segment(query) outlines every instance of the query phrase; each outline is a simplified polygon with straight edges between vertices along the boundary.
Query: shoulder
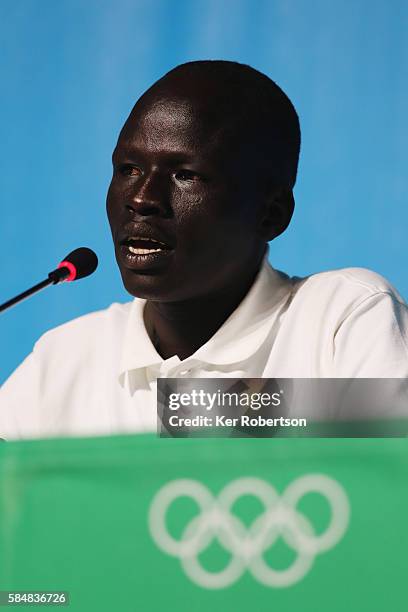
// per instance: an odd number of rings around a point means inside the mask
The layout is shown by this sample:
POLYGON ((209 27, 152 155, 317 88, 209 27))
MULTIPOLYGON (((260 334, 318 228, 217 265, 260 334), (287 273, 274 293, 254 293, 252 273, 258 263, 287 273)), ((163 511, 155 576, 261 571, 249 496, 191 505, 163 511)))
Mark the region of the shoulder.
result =
POLYGON ((358 320, 361 324, 365 323, 379 327, 385 320, 389 322, 389 328, 403 328, 405 336, 408 329, 408 308, 402 297, 388 280, 379 274, 370 270, 362 268, 345 268, 313 274, 305 278, 292 277, 291 281, 292 285, 291 297, 288 310, 296 320, 298 327, 314 329, 323 327, 334 336, 343 324, 350 322, 354 324, 358 320))
POLYGON ((55 345, 61 350, 66 346, 79 348, 79 346, 85 347, 88 343, 94 347, 113 332, 116 335, 121 336, 120 332, 125 329, 132 303, 132 302, 122 304, 118 303, 111 304, 108 308, 90 313, 71 320, 44 333, 35 344, 34 351, 39 352, 50 349, 55 345))
POLYGON ((396 293, 395 289, 389 281, 381 275, 371 270, 364 268, 352 267, 354 268, 345 268, 316 273, 302 279, 298 280, 307 282, 310 286, 315 285, 325 285, 342 286, 357 293, 370 294, 380 292, 385 292, 396 293))
POLYGON ((316 303, 330 302, 332 306, 347 305, 352 308, 358 307, 363 302, 372 298, 378 299, 382 297, 387 298, 404 305, 404 300, 388 280, 376 272, 363 268, 344 268, 313 274, 304 278, 292 278, 294 296, 304 300, 316 303))

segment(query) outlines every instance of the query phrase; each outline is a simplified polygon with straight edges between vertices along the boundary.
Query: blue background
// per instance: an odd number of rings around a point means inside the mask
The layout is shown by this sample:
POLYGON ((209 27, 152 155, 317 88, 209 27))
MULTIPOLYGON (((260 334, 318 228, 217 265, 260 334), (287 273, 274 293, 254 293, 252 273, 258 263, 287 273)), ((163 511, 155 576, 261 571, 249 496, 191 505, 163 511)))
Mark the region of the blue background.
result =
POLYGON ((0 316, 1 351, 0 380, 4 379, 30 351, 34 342, 44 331, 81 314, 130 298, 122 287, 114 259, 105 211, 105 196, 111 175, 110 158, 119 130, 136 99, 154 81, 174 65, 193 59, 228 59, 248 63, 272 77, 288 93, 300 115, 303 141, 296 193, 297 209, 288 232, 271 244, 271 262, 290 274, 301 275, 338 267, 359 266, 371 268, 387 277, 407 299, 407 213, 408 3, 403 0, 17 0, 0 2, 1 129, 1 302, 45 277, 65 254, 79 245, 94 247, 101 261, 97 273, 85 281, 51 288, 0 316))

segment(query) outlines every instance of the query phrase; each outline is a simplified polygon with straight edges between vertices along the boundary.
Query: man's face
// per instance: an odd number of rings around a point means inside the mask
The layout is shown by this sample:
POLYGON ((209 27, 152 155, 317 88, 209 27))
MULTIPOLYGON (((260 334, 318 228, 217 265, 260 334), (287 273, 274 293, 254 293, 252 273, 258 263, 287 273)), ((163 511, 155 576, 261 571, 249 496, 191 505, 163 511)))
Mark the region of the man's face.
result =
POLYGON ((107 210, 115 247, 115 253, 125 287, 131 295, 161 301, 183 301, 226 291, 243 277, 255 272, 265 247, 265 242, 257 233, 260 211, 257 177, 252 158, 243 143, 239 150, 231 145, 211 118, 204 118, 198 103, 162 96, 151 100, 138 103, 124 127, 113 155, 113 176, 107 196, 107 210))

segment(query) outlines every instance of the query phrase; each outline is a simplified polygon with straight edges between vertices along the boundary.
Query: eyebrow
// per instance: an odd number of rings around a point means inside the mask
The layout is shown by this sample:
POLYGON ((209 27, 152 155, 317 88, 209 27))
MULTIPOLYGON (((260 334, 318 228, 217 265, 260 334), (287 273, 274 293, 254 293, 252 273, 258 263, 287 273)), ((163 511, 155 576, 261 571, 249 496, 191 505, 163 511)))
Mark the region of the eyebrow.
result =
MULTIPOLYGON (((172 164, 189 163, 196 161, 196 154, 193 152, 189 153, 184 151, 168 151, 161 154, 164 157, 172 164)), ((125 144, 121 144, 116 146, 112 154, 112 162, 114 162, 116 158, 120 156, 127 157, 131 159, 135 157, 144 157, 144 152, 140 149, 133 146, 129 146, 125 144)))

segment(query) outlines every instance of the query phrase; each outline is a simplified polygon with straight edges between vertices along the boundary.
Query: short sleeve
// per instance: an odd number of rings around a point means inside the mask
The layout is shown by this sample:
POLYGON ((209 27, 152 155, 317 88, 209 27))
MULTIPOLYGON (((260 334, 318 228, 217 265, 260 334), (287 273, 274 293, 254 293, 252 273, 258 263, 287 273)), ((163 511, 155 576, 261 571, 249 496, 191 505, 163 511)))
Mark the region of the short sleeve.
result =
POLYGON ((38 420, 37 418, 39 406, 40 376, 40 370, 37 357, 34 350, 19 366, 2 386, 0 390, 0 438, 7 440, 17 439, 29 437, 35 437, 38 426, 38 420))
POLYGON ((370 378, 408 378, 408 307, 389 292, 379 292, 364 298, 340 324, 334 336, 334 356, 333 371, 336 377, 351 378, 355 377, 370 378))

